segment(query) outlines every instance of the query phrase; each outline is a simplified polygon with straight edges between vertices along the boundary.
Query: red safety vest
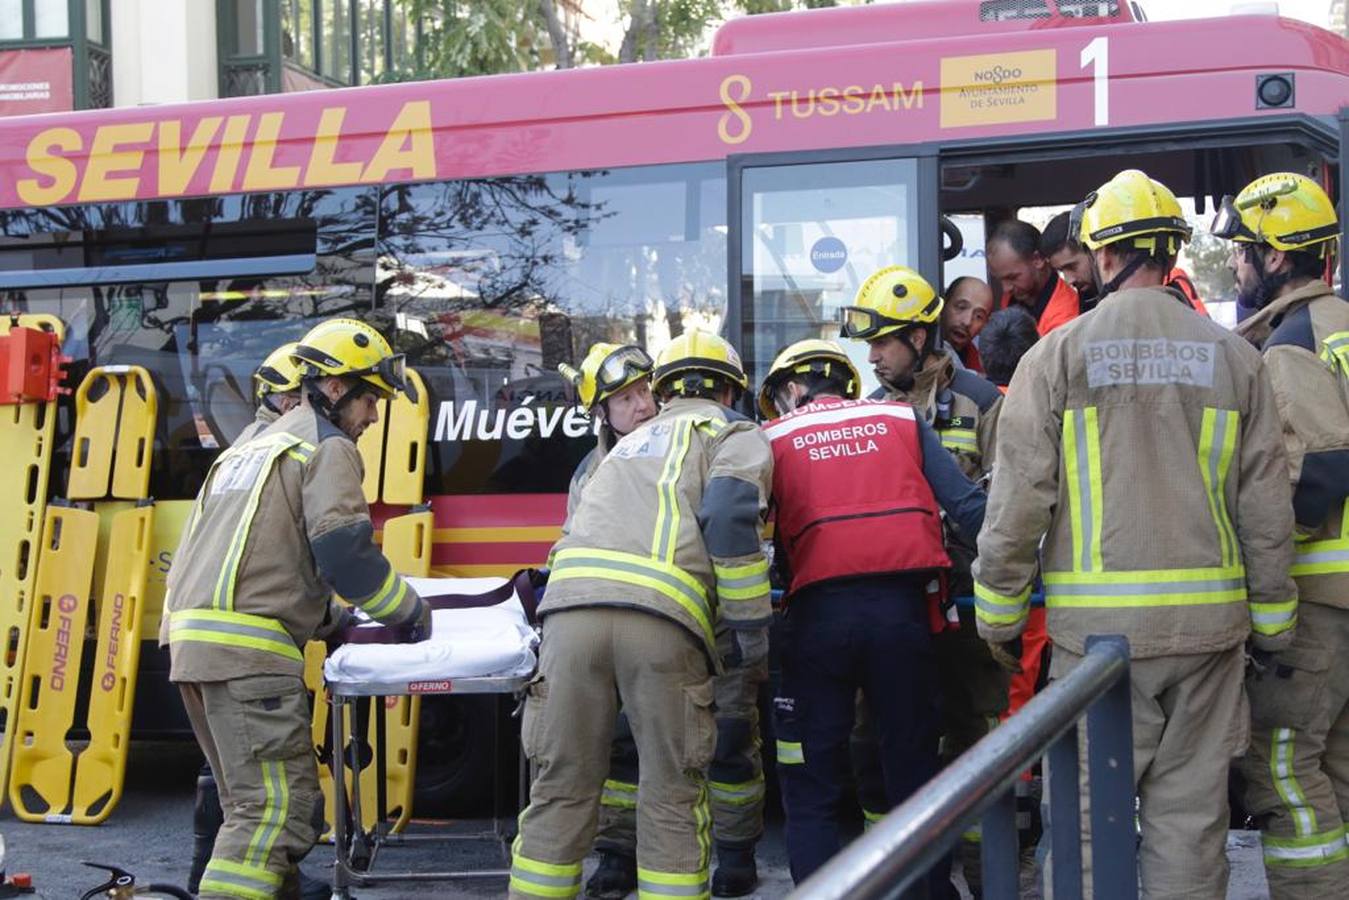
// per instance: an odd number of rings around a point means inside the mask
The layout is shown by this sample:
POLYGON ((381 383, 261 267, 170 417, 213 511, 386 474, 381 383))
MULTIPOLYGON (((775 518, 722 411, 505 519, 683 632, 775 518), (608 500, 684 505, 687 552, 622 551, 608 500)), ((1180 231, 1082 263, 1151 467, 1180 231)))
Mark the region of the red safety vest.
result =
POLYGON ((779 547, 785 551, 792 573, 788 596, 808 585, 836 578, 949 568, 951 564, 944 548, 938 503, 922 472, 923 458, 914 410, 909 404, 889 401, 828 399, 805 406, 765 426, 774 456, 773 496, 776 509, 775 532, 779 547))

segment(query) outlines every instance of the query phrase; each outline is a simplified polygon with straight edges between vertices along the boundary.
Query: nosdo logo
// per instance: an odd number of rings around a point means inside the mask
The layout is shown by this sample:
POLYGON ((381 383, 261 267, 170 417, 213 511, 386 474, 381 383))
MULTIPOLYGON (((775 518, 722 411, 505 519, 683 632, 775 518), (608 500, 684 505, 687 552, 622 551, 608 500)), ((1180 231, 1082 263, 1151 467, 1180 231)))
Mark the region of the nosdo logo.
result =
POLYGON ((1019 67, 1009 68, 1000 65, 973 73, 973 79, 977 82, 990 82, 994 84, 1000 84, 1007 80, 1021 79, 1024 71, 1019 67))

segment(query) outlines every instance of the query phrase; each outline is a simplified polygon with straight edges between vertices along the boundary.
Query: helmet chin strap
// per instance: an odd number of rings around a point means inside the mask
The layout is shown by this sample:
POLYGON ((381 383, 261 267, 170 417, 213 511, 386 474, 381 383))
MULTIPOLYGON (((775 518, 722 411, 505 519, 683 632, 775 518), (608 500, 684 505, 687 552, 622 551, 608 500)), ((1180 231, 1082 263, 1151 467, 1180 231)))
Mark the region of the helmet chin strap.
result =
POLYGON ((343 409, 354 399, 364 392, 364 385, 359 381, 345 392, 337 401, 333 401, 320 389, 318 379, 306 384, 306 391, 311 405, 315 408, 334 425, 341 428, 341 414, 343 409))
MULTIPOLYGON (((1140 267, 1146 263, 1149 258, 1140 254, 1126 264, 1114 277, 1100 286, 1099 296, 1103 298, 1119 289, 1120 285, 1135 273, 1140 267)), ((1099 273, 1097 269, 1097 277, 1099 280, 1099 273)))

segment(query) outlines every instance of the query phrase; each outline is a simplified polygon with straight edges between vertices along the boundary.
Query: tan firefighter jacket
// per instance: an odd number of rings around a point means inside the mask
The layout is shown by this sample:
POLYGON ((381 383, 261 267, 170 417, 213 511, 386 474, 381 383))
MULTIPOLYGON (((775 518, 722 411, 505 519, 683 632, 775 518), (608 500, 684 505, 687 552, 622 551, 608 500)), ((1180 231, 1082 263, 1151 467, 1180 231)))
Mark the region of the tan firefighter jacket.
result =
POLYGON ((883 398, 911 404, 936 431, 943 445, 954 454, 963 472, 976 481, 991 469, 994 429, 1003 394, 993 384, 977 374, 957 366, 947 353, 930 358, 921 371, 916 374, 914 387, 908 391, 884 390, 883 398))
POLYGON ((667 402, 658 415, 618 441, 595 468, 569 520, 569 529, 554 548, 550 580, 539 611, 542 616, 566 609, 600 606, 623 606, 648 611, 680 623, 702 641, 714 671, 720 671, 715 635, 719 617, 729 629, 765 629, 771 618, 767 562, 761 550, 759 531, 771 486, 772 464, 768 442, 754 423, 710 400, 677 398, 667 402))
POLYGON ((1293 570, 1301 600, 1349 609, 1349 505, 1344 501, 1349 490, 1349 304, 1333 293, 1328 285, 1318 280, 1278 298, 1239 325, 1237 331, 1262 349, 1284 427, 1283 434, 1294 489, 1293 502, 1298 529, 1293 570))
POLYGON ((1253 630, 1257 646, 1274 651, 1290 643, 1296 619, 1297 590, 1290 577, 1293 519, 1286 459, 1272 387, 1259 356, 1244 340, 1198 315, 1163 288, 1138 288, 1110 294, 1097 308, 1043 337, 1024 357, 1010 385, 999 420, 996 475, 993 480, 975 568, 976 615, 980 634, 991 641, 1010 640, 1024 628, 1040 544, 1050 637, 1073 653, 1083 653, 1088 634, 1124 634, 1135 658, 1214 652, 1240 644, 1253 630))
MULTIPOLYGON (((606 426, 601 426, 596 445, 579 463, 569 484, 566 512, 566 518, 561 530, 563 536, 569 533, 571 521, 579 504, 582 492, 587 484, 617 438, 612 429, 606 426)), ((550 568, 555 548, 550 554, 550 568)))
POLYGON ((385 625, 413 622, 421 615, 421 599, 393 569, 372 541, 373 530, 361 489, 362 464, 354 442, 304 403, 243 444, 238 442, 216 460, 199 494, 170 569, 160 641, 170 647, 172 681, 220 681, 250 674, 303 674, 303 647, 329 616, 329 597, 334 590, 385 625))
POLYGON ((236 446, 247 442, 267 428, 281 417, 278 413, 264 405, 259 405, 256 409, 254 421, 245 426, 233 442, 232 446, 236 446))

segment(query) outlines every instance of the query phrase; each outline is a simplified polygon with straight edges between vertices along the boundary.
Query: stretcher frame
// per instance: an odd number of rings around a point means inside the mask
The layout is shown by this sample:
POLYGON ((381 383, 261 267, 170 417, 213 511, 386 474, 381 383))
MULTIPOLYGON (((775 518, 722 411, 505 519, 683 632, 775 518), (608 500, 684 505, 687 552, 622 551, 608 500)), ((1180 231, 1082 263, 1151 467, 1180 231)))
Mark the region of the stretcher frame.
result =
MULTIPOLYGON (((520 699, 532 675, 457 678, 427 681, 368 682, 359 684, 327 683, 329 722, 333 746, 331 769, 335 788, 333 834, 335 862, 332 878, 332 900, 350 900, 349 888, 388 883, 456 881, 492 877, 509 878, 510 868, 477 870, 373 872, 380 848, 418 843, 492 840, 499 843, 504 857, 509 860, 508 835, 503 826, 499 779, 494 777, 492 829, 473 832, 429 835, 393 833, 387 816, 384 765, 385 716, 376 716, 376 746, 374 755, 377 813, 374 828, 368 833, 361 828, 360 790, 352 790, 349 800, 345 789, 347 754, 343 740, 349 709, 363 698, 463 694, 508 694, 520 699), (354 840, 358 837, 369 844, 370 858, 363 870, 353 865, 354 840), (353 832, 348 834, 348 802, 353 832)), ((517 807, 528 794, 528 769, 523 750, 519 755, 517 807)), ((501 716, 494 716, 493 753, 496 760, 501 750, 501 716)))

